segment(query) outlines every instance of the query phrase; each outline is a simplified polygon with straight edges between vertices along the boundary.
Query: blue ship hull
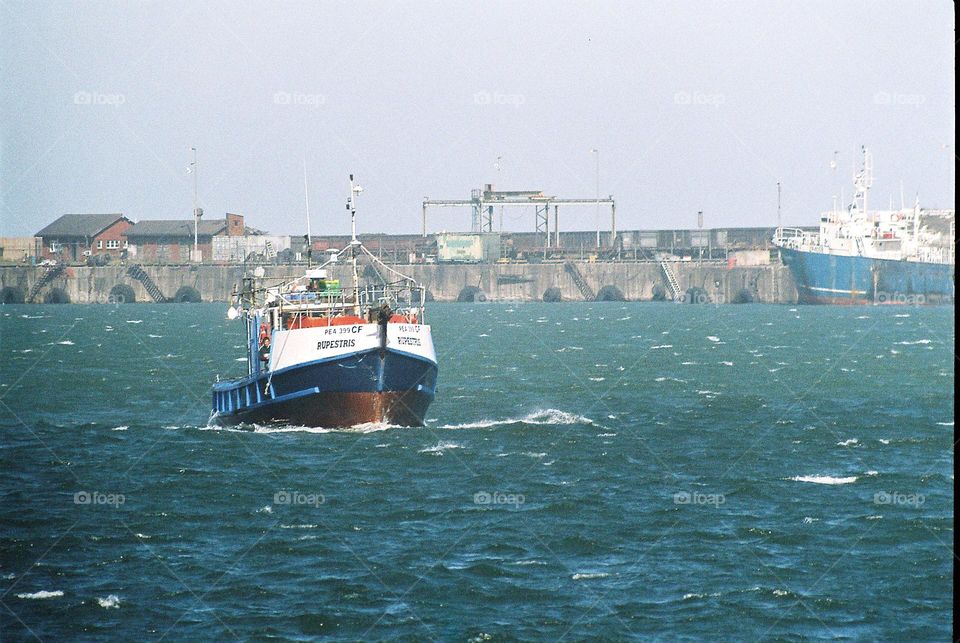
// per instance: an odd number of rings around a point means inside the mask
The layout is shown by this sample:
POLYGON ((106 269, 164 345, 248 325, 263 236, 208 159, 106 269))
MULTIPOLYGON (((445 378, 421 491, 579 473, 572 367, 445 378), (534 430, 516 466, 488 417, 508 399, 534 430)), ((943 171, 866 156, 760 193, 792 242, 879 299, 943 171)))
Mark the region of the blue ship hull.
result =
POLYGON ((781 248, 781 256, 784 263, 790 270, 796 283, 800 303, 857 305, 862 304, 949 304, 955 301, 954 265, 867 258, 859 256, 843 256, 781 248))
POLYGON ((438 371, 436 364, 421 357, 395 350, 374 349, 296 365, 270 373, 265 370, 240 379, 215 383, 212 390, 213 423, 224 425, 244 423, 281 423, 320 427, 344 427, 367 423, 385 423, 406 426, 422 426, 428 407, 434 398, 438 371))

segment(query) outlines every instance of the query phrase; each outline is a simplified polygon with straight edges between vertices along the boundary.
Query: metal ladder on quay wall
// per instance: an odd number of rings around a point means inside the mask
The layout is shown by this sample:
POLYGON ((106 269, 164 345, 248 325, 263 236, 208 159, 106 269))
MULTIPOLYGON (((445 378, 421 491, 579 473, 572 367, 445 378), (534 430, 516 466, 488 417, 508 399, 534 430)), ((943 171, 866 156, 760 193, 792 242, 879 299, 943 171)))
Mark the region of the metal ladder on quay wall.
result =
POLYGON ((138 281, 142 284, 153 301, 157 303, 166 303, 168 300, 146 271, 138 264, 132 264, 127 271, 127 275, 138 281))
POLYGON ((678 281, 672 269, 666 260, 660 260, 660 267, 664 275, 671 292, 671 300, 675 301, 679 300, 681 293, 681 289, 678 281))
POLYGON ((35 299, 42 289, 54 279, 64 273, 67 267, 65 263, 60 263, 49 267, 31 289, 25 301, 28 303, 34 303, 35 299))
POLYGON ((569 261, 564 263, 564 269, 571 277, 584 299, 588 301, 594 301, 596 297, 595 293, 586 282, 576 265, 573 262, 569 261))

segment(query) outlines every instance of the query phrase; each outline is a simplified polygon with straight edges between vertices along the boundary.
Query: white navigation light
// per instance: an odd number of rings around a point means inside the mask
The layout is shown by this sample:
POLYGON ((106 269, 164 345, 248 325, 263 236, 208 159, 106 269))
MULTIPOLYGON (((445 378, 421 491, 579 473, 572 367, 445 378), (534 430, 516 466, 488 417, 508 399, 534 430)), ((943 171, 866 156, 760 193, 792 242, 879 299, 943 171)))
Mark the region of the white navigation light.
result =
POLYGON ((234 320, 238 318, 239 314, 239 312, 232 306, 228 308, 227 314, 227 318, 230 320, 234 320))

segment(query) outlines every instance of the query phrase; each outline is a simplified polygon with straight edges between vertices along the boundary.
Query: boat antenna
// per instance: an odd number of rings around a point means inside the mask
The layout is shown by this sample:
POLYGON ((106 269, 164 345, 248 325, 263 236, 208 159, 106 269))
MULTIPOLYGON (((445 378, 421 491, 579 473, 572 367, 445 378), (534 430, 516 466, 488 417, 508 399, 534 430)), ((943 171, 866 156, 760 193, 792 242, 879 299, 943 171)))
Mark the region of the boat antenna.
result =
POLYGON ((310 221, 309 196, 307 178, 307 174, 305 156, 303 158, 303 170, 305 194, 306 218, 306 225, 307 259, 308 268, 312 267, 312 241, 310 221))

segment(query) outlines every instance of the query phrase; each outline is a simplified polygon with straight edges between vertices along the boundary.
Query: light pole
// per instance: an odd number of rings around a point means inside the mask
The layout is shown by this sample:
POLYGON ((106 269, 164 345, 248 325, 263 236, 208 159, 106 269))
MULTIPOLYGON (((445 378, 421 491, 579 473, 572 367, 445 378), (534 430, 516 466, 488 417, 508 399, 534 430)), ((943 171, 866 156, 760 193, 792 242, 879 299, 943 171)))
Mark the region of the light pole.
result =
MULTIPOLYGON (((501 162, 502 158, 502 155, 498 155, 495 167, 497 171, 497 188, 503 190, 502 185, 500 185, 500 174, 502 166, 501 162)), ((499 231, 501 235, 503 232, 503 222, 504 208, 502 204, 499 213, 499 231)), ((491 228, 492 226, 492 220, 491 222, 491 228)))
POLYGON ((194 191, 193 206, 195 222, 195 235, 193 257, 193 262, 200 262, 201 258, 199 249, 198 236, 199 220, 202 213, 198 204, 198 179, 199 169, 197 148, 191 147, 193 153, 194 159, 191 165, 192 171, 194 178, 194 191))
POLYGON ((600 232, 599 196, 600 192, 599 190, 600 178, 600 151, 598 148, 594 148, 590 151, 595 154, 596 159, 596 204, 595 221, 597 229, 596 236, 596 244, 598 250, 601 247, 600 232))
POLYGON ((702 232, 698 235, 699 255, 699 265, 702 266, 702 260, 703 240, 702 236, 703 222, 703 214, 702 210, 698 210, 698 229, 702 232))

